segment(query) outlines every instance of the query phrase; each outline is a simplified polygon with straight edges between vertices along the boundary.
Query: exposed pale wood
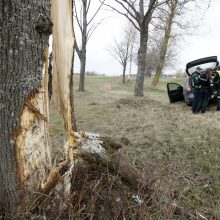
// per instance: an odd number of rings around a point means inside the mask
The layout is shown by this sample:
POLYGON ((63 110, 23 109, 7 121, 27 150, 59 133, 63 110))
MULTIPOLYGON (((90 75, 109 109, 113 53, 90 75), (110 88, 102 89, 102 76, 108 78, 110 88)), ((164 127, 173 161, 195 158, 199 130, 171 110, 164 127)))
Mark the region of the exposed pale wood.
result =
POLYGON ((72 149, 68 146, 74 144, 75 140, 72 134, 75 129, 74 121, 73 96, 73 83, 72 72, 73 56, 74 42, 73 25, 72 18, 73 20, 72 7, 72 0, 61 1, 59 0, 52 0, 52 9, 53 31, 53 92, 52 99, 56 102, 60 112, 64 119, 64 124, 67 135, 65 149, 66 147, 66 157, 73 161, 73 154, 72 149))
POLYGON ((101 137, 101 139, 98 135, 86 133, 84 136, 84 138, 81 143, 81 147, 78 153, 79 156, 85 160, 92 162, 96 162, 100 163, 104 166, 107 167, 113 172, 121 177, 132 186, 137 189, 141 184, 143 187, 147 187, 146 183, 147 181, 143 177, 141 172, 124 158, 123 153, 121 148, 122 144, 121 145, 117 142, 110 138, 106 137, 101 137))

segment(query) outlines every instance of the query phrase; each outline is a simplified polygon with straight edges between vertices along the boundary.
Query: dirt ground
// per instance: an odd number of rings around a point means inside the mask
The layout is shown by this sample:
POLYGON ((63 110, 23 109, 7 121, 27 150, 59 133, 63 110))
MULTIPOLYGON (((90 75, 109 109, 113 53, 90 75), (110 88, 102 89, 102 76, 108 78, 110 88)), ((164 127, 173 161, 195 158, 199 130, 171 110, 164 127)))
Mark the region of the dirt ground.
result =
MULTIPOLYGON (((181 83, 184 79, 162 79, 157 88, 151 88, 149 79, 146 79, 145 86, 144 97, 140 98, 133 96, 134 84, 134 80, 128 81, 123 85, 120 77, 86 77, 86 91, 83 93, 77 91, 78 85, 78 77, 75 77, 74 94, 75 117, 78 130, 98 133, 103 136, 109 136, 117 140, 122 141, 126 140, 126 144, 123 149, 124 153, 130 162, 137 166, 140 169, 149 177, 149 183, 154 192, 151 196, 151 201, 148 205, 150 219, 220 219, 220 167, 219 163, 220 153, 220 113, 215 111, 215 106, 210 106, 205 114, 192 115, 190 107, 182 102, 170 104, 166 93, 166 83, 169 81, 176 81, 181 83)), ((64 134, 63 129, 62 121, 58 115, 52 110, 50 120, 51 122, 50 133, 54 140, 53 145, 53 150, 54 162, 63 153, 62 148, 64 134)))

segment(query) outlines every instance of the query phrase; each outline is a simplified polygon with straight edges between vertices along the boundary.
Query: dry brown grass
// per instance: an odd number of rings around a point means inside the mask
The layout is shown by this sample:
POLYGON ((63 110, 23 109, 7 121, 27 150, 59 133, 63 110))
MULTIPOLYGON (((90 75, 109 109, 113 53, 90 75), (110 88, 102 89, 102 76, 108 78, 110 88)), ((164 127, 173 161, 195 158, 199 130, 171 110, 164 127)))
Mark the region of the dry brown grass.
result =
MULTIPOLYGON (((166 85, 167 79, 163 80, 156 89, 150 88, 150 82, 146 79, 145 92, 145 97, 139 98, 133 96, 134 80, 122 85, 120 77, 86 77, 86 92, 80 94, 75 88, 75 112, 78 130, 93 132, 113 137, 119 140, 124 136, 130 142, 124 149, 124 153, 129 160, 145 172, 150 178, 150 182, 153 192, 150 199, 149 210, 151 219, 203 219, 220 219, 220 168, 219 164, 220 152, 220 148, 219 144, 220 138, 220 113, 215 111, 215 107, 211 105, 206 114, 197 115, 193 115, 190 108, 183 103, 170 104, 167 97, 166 90, 166 85)), ((54 156, 62 154, 62 149, 57 149, 56 146, 62 146, 63 138, 63 133, 62 122, 54 112, 51 112, 51 119, 52 125, 50 130, 53 137, 55 137, 54 148, 54 156)), ((78 77, 75 80, 75 87, 78 88, 78 77)))

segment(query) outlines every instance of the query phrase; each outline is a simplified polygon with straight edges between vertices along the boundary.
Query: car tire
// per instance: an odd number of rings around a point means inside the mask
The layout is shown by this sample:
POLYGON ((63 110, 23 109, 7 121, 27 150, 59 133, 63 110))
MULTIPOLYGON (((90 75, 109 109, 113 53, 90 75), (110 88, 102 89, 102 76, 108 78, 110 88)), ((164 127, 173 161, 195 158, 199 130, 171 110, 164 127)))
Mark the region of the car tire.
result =
POLYGON ((187 106, 191 106, 192 105, 192 101, 191 103, 189 99, 187 96, 184 96, 184 100, 187 105, 187 106))

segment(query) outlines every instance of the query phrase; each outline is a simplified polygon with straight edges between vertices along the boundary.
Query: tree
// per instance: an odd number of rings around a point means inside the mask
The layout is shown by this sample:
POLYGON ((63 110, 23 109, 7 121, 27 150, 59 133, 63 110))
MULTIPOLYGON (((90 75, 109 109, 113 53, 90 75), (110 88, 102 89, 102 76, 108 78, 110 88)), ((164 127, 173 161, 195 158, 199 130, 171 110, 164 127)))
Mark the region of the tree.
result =
POLYGON ((146 75, 147 77, 151 77, 154 72, 155 72, 158 60, 158 49, 155 45, 153 46, 149 46, 147 51, 146 58, 146 75))
POLYGON ((162 8, 163 12, 160 10, 158 11, 162 12, 160 14, 160 24, 162 20, 162 26, 164 23, 163 31, 164 29, 164 36, 161 43, 159 53, 159 60, 154 78, 152 82, 152 85, 155 86, 158 84, 161 73, 165 65, 167 52, 169 43, 171 38, 172 38, 172 27, 175 21, 175 17, 182 14, 181 12, 186 4, 193 0, 182 0, 184 1, 178 0, 170 0, 170 1, 166 3, 167 9, 164 6, 163 10, 162 8), (161 16, 162 13, 163 16, 161 16))
POLYGON ((124 39, 120 42, 119 43, 116 39, 114 44, 109 50, 109 51, 113 58, 119 62, 122 66, 123 71, 122 74, 122 82, 125 83, 125 76, 128 62, 132 62, 132 56, 135 40, 136 33, 134 29, 132 29, 132 27, 127 26, 125 29, 125 34, 124 39))
POLYGON ((104 142, 93 134, 76 133, 73 115, 73 85, 72 70, 74 41, 72 18, 72 1, 51 0, 52 9, 50 13, 50 1, 40 0, 25 4, 21 1, 2 1, 1 17, 0 41, 1 69, 0 79, 0 149, 1 158, 0 163, 0 218, 7 219, 13 219, 17 217, 17 212, 21 213, 24 208, 28 208, 28 213, 34 213, 47 194, 56 186, 58 182, 64 197, 70 193, 73 170, 77 169, 76 164, 82 164, 81 158, 87 159, 91 162, 97 159, 107 167, 124 178, 126 182, 137 188, 141 184, 142 175, 137 169, 122 159, 122 155, 114 150, 122 147, 117 143, 111 143, 108 139, 105 143, 106 150, 101 146, 104 142), (66 139, 64 147, 67 159, 53 168, 51 164, 48 133, 48 65, 49 59, 48 44, 49 36, 52 31, 52 25, 49 14, 52 15, 53 27, 53 93, 52 97, 57 103, 64 120, 66 139), (108 154, 109 145, 112 149, 108 154))
MULTIPOLYGON (((29 149, 27 142, 31 140, 27 137, 30 126, 34 120, 37 127, 42 127, 47 120, 44 114, 44 109, 39 100, 46 99, 42 94, 42 78, 43 66, 45 62, 45 54, 48 42, 49 35, 51 34, 51 24, 49 16, 50 12, 50 0, 45 1, 41 0, 26 4, 21 1, 11 1, 5 1, 1 2, 2 10, 0 12, 1 23, 0 36, 1 48, 0 94, 0 122, 1 126, 0 143, 1 143, 0 150, 1 159, 0 164, 0 174, 1 178, 0 185, 0 206, 2 210, 7 209, 15 212, 20 200, 24 196, 23 191, 26 178, 33 167, 24 174, 25 165, 23 161, 31 158, 23 158, 29 149), (37 115, 35 119, 31 112, 37 115), (42 111, 37 110, 38 106, 42 111), (29 116, 29 119, 24 118, 29 116)), ((39 143, 38 150, 42 149, 42 141, 38 139, 39 143)), ((48 156, 44 154, 43 158, 48 162, 48 156)), ((39 136, 33 139, 34 143, 39 136)), ((39 163, 32 161, 35 165, 39 163)), ((37 132, 40 136, 43 133, 37 132)), ((44 169, 40 165, 39 169, 44 169)), ((44 177, 44 172, 41 173, 44 177)))
POLYGON ((152 24, 155 26, 156 33, 160 32, 163 37, 160 41, 159 50, 159 58, 154 78, 151 85, 155 86, 158 84, 162 71, 170 59, 170 51, 172 54, 172 47, 174 46, 174 42, 178 42, 180 37, 186 35, 191 35, 193 31, 199 26, 196 23, 196 17, 200 18, 201 14, 197 15, 195 11, 190 10, 190 8, 195 8, 199 7, 201 11, 205 11, 201 7, 206 7, 208 2, 208 8, 210 4, 210 0, 206 1, 188 0, 170 0, 162 7, 157 7, 156 22, 152 24), (191 12, 193 13, 190 17, 189 14, 191 12), (194 17, 193 22, 192 19, 193 15, 194 17))
POLYGON ((137 4, 137 0, 114 0, 117 6, 113 6, 109 4, 105 4, 109 7, 120 14, 126 17, 134 26, 137 29, 140 36, 139 46, 138 53, 138 68, 135 87, 134 94, 136 96, 142 96, 144 95, 143 91, 144 85, 144 76, 146 68, 146 55, 147 49, 148 35, 149 25, 151 21, 152 15, 156 7, 157 7, 165 3, 167 1, 150 0, 148 1, 148 5, 146 5, 144 0, 139 0, 138 3, 138 7, 137 4))
POLYGON ((80 6, 80 13, 78 13, 77 6, 76 4, 74 7, 76 20, 80 30, 81 36, 81 48, 79 47, 77 42, 75 42, 75 46, 80 62, 80 76, 79 87, 79 91, 85 91, 85 81, 86 61, 86 50, 88 41, 92 34, 93 34, 95 30, 101 22, 95 23, 94 24, 94 20, 98 13, 101 9, 105 0, 101 0, 100 4, 93 14, 88 18, 91 5, 91 0, 79 0, 80 6))
MULTIPOLYGON (((48 188, 48 177, 51 167, 50 154, 48 136, 48 71, 48 40, 52 30, 52 23, 50 19, 50 0, 41 0, 29 2, 10 0, 12 1, 2 1, 0 13, 1 24, 0 35, 0 52, 1 62, 0 69, 0 144, 0 153, 1 157, 0 166, 0 214, 8 212, 15 214, 27 203, 33 200, 33 192, 40 191, 46 192, 48 188)), ((72 82, 71 78, 72 58, 74 42, 72 27, 72 0, 66 1, 53 0, 52 4, 54 48, 53 59, 56 63, 54 82, 59 90, 58 100, 63 114, 67 135, 67 140, 66 142, 69 159, 72 151, 67 147, 75 142, 72 134, 74 130, 72 100, 72 82)))

